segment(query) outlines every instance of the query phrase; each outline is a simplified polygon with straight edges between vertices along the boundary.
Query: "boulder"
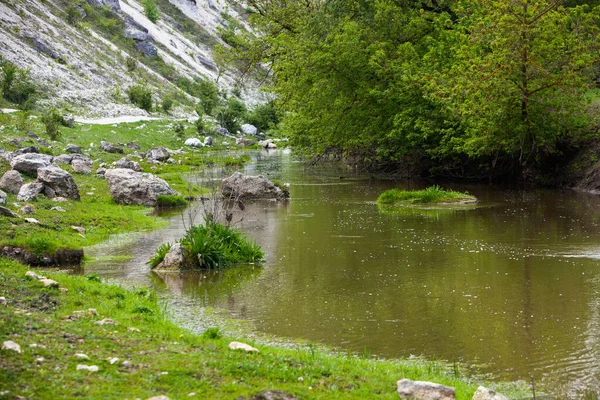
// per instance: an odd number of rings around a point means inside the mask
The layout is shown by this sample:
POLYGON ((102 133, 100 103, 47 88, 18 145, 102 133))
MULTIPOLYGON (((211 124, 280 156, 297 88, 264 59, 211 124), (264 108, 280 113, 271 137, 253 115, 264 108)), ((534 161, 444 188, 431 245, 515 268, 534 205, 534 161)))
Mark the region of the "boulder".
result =
POLYGON ((254 145, 256 143, 255 141, 250 139, 246 139, 242 137, 240 137, 236 139, 236 145, 243 147, 254 145))
POLYGON ((136 41, 135 45, 135 49, 140 52, 144 54, 147 58, 154 58, 158 56, 158 52, 156 47, 151 41, 145 40, 143 41, 136 41))
POLYGON ((35 153, 39 153, 39 151, 36 147, 32 146, 27 146, 29 147, 22 148, 11 153, 11 154, 13 158, 19 155, 26 154, 35 153))
MULTIPOLYGON (((70 114, 67 114, 63 115, 63 123, 66 127, 70 128, 74 128, 75 123, 75 119, 74 115, 70 114)), ((82 8, 78 8, 82 11, 85 15, 85 11, 82 8)), ((85 17, 85 16, 86 15, 82 16, 85 17)))
POLYGON ((91 162, 87 162, 86 160, 78 159, 74 159, 71 164, 72 167, 74 172, 87 175, 91 173, 91 162))
POLYGON ((127 147, 135 150, 139 150, 142 148, 139 145, 133 142, 130 142, 126 144, 127 147))
POLYGON ((224 136, 229 136, 230 134, 228 130, 226 128, 218 126, 218 127, 215 128, 216 133, 217 133, 224 136))
POLYGON ((213 144, 213 138, 210 136, 206 136, 204 140, 204 145, 207 146, 212 146, 213 144))
POLYGON ((4 191, 0 190, 0 204, 5 204, 7 200, 7 195, 4 191))
POLYGON ((116 203, 125 204, 138 204, 150 206, 156 205, 156 198, 160 195, 178 195, 178 193, 169 186, 167 182, 149 173, 141 173, 128 169, 120 169, 113 169, 105 171, 105 177, 107 181, 111 195, 116 203))
POLYGON ((187 146, 192 147, 204 147, 204 143, 198 139, 196 138, 189 138, 183 143, 187 146))
POLYGON ((66 147, 66 152, 69 153, 74 154, 72 153, 81 154, 82 152, 82 150, 81 146, 74 145, 72 144, 68 144, 66 147))
POLYGON ((104 151, 111 153, 123 153, 123 149, 121 147, 111 143, 103 141, 102 142, 101 140, 100 145, 104 151))
POLYGON ((56 166, 49 166, 49 167, 38 169, 38 182, 43 183, 45 187, 50 187, 55 193, 55 195, 74 200, 80 200, 79 190, 71 174, 56 166))
POLYGON ((149 150, 146 154, 146 159, 149 160, 161 161, 165 161, 170 158, 170 154, 168 150, 166 148, 162 147, 157 147, 149 150))
POLYGON ((258 128, 251 124, 245 124, 241 126, 242 132, 247 135, 251 135, 253 136, 257 134, 258 132, 258 128))
POLYGON ((152 38, 148 33, 144 32, 133 27, 127 27, 124 32, 125 36, 129 38, 133 39, 137 41, 144 41, 151 40, 152 38))
POLYGON ((9 193, 18 194, 20 189, 23 184, 23 180, 19 172, 15 170, 9 170, 4 174, 0 180, 0 189, 4 190, 9 193))
POLYGON ((482 386, 479 386, 474 395, 472 399, 473 400, 507 400, 509 399, 505 396, 492 390, 486 388, 482 386))
POLYGON ((397 391, 401 399, 426 400, 455 400, 455 389, 451 387, 446 386, 429 382, 418 381, 414 381, 407 379, 402 379, 397 382, 397 391))
POLYGON ((278 199, 282 200, 290 196, 287 193, 287 192, 276 186, 266 178, 262 176, 254 176, 244 175, 236 171, 234 174, 222 181, 222 189, 221 191, 223 196, 233 198, 259 198, 278 199))
MULTIPOLYGON (((64 154, 54 157, 53 162, 56 164, 62 163, 64 164, 68 164, 70 165, 73 159, 73 155, 71 154, 64 154)), ((68 147, 67 150, 68 152, 68 147)))
POLYGON ((266 139, 268 140, 263 140, 258 142, 258 145, 266 149, 273 149, 277 148, 277 145, 270 139, 266 139))
POLYGON ((26 202, 30 201, 37 200, 37 196, 44 190, 44 184, 37 182, 34 183, 26 184, 22 186, 17 196, 17 200, 26 202))
POLYGON ((183 250, 180 243, 175 243, 167 253, 164 258, 162 262, 155 267, 158 270, 179 270, 183 268, 185 262, 184 257, 183 250))
POLYGON ((115 167, 118 168, 129 169, 140 172, 142 170, 140 165, 139 163, 134 161, 130 161, 128 158, 124 157, 119 160, 115 163, 115 167))
POLYGON ((53 157, 45 154, 31 153, 15 156, 10 163, 12 168, 20 172, 32 175, 37 175, 38 169, 50 166, 52 162, 53 157))

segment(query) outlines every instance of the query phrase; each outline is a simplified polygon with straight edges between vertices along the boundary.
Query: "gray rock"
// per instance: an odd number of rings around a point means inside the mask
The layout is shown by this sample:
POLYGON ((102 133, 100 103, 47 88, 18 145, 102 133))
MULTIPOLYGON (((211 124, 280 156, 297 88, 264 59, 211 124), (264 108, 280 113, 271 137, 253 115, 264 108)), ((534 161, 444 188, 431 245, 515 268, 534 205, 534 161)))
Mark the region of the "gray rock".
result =
POLYGON ((88 3, 93 6, 101 7, 105 5, 108 5, 111 10, 114 11, 119 11, 121 8, 118 0, 87 0, 88 3))
POLYGON ((32 35, 25 35, 26 38, 30 40, 35 48, 40 52, 48 56, 53 59, 62 64, 66 63, 65 59, 55 50, 48 44, 40 39, 32 35))
POLYGON ((397 382, 397 390, 401 399, 428 400, 455 400, 455 389, 451 387, 441 385, 429 382, 418 381, 414 381, 407 379, 402 379, 397 382))
POLYGON ((206 136, 204 140, 204 145, 207 146, 212 146, 213 144, 213 138, 210 136, 206 136))
POLYGON ((129 148, 136 150, 140 150, 142 148, 139 145, 133 142, 128 142, 126 146, 129 148))
POLYGON ((241 126, 242 132, 247 135, 256 135, 258 132, 258 130, 254 125, 250 124, 245 124, 241 126))
POLYGON ((165 161, 170 158, 170 154, 168 150, 166 148, 162 147, 157 147, 150 149, 146 154, 146 159, 149 160, 161 161, 165 161))
POLYGON ((84 160, 78 159, 74 159, 71 164, 72 167, 74 172, 87 175, 91 173, 91 163, 87 162, 84 160))
POLYGON ((486 388, 482 386, 479 386, 474 395, 472 399, 473 400, 507 400, 509 399, 505 396, 492 390, 486 388))
POLYGON ((74 200, 80 200, 79 190, 71 174, 56 166, 49 166, 49 167, 38 169, 38 182, 42 183, 46 186, 52 188, 57 196, 63 197, 74 200))
POLYGON ((4 207, 0 206, 0 215, 11 218, 20 218, 17 214, 8 209, 4 207))
POLYGON ((98 176, 104 178, 104 176, 107 170, 106 168, 101 167, 96 170, 97 177, 98 176))
POLYGON ((217 133, 224 136, 228 136, 230 135, 229 131, 226 128, 219 126, 215 128, 216 133, 217 133))
POLYGON ((204 143, 197 138, 189 138, 183 143, 187 146, 192 147, 204 147, 204 143))
MULTIPOLYGON (((29 147, 22 148, 11 153, 13 158, 19 155, 26 154, 35 153, 39 153, 39 151, 36 147, 32 146, 27 146, 29 147)), ((39 138, 40 137, 36 138, 39 139, 39 138)))
POLYGON ((128 158, 124 157, 119 160, 115 163, 115 167, 118 168, 130 169, 136 171, 140 172, 142 170, 139 163, 134 161, 130 161, 128 158))
POLYGON ((148 41, 136 41, 135 45, 135 49, 140 52, 144 54, 147 58, 154 58, 158 56, 158 52, 156 47, 152 42, 148 41))
POLYGON ((214 64, 208 60, 198 55, 197 57, 196 55, 197 60, 203 65, 210 70, 216 71, 217 69, 215 65, 216 64, 214 64))
POLYGON ((266 149, 276 149, 277 147, 277 145, 271 139, 267 139, 267 140, 260 141, 259 140, 258 145, 266 149))
POLYGON ((50 166, 52 162, 53 157, 49 155, 44 154, 30 153, 15 156, 10 163, 12 168, 20 172, 32 175, 37 175, 38 169, 50 166))
POLYGON ((0 190, 0 204, 6 204, 7 199, 7 195, 4 191, 0 190))
MULTIPOLYGON (((66 127, 70 128, 74 128, 75 121, 75 117, 71 114, 67 114, 63 116, 63 122, 66 127)), ((80 10, 83 11, 85 13, 83 9, 80 10)))
POLYGON ((28 215, 33 215, 36 213, 35 209, 32 205, 28 204, 24 206, 19 210, 20 213, 28 215))
POLYGON ((250 139, 246 139, 242 137, 240 137, 236 139, 236 145, 238 145, 244 147, 253 145, 257 142, 255 141, 250 139))
POLYGON ((70 165, 73 159, 73 155, 71 154, 64 154, 54 157, 53 161, 56 165, 57 164, 61 163, 70 165))
POLYGON ((149 173, 141 173, 128 169, 122 169, 113 169, 105 171, 105 177, 107 181, 111 195, 116 203, 123 204, 138 204, 150 206, 156 205, 156 198, 160 195, 178 195, 178 193, 169 186, 167 182, 149 173))
POLYGON ((234 174, 222 181, 222 189, 221 191, 223 196, 237 199, 238 198, 255 198, 278 199, 282 200, 287 198, 288 194, 283 190, 275 185, 265 177, 261 176, 255 176, 243 175, 236 171, 234 174))
POLYGON ((183 250, 180 243, 175 243, 171 248, 165 256, 162 262, 156 266, 156 270, 179 270, 183 268, 185 260, 184 257, 183 250))
POLYGON ((0 180, 0 189, 4 190, 9 193, 18 194, 20 189, 23 184, 23 180, 19 172, 15 170, 9 170, 4 174, 0 180))
POLYGON ((44 186, 43 194, 47 197, 50 198, 54 198, 56 197, 56 193, 55 190, 48 186, 44 186))
POLYGON ((104 151, 111 153, 123 153, 123 149, 120 147, 114 144, 108 142, 102 141, 101 140, 100 145, 104 151))
POLYGON ((66 147, 66 152, 74 154, 72 153, 80 154, 82 153, 82 149, 81 146, 74 145, 72 144, 68 144, 66 147))
POLYGON ((144 41, 151 40, 152 38, 148 33, 144 32, 132 27, 127 27, 124 32, 126 37, 133 39, 137 41, 144 41))
POLYGON ((26 202, 30 201, 37 200, 37 196, 44 190, 44 184, 37 182, 23 185, 20 190, 17 196, 17 201, 26 201, 26 202))

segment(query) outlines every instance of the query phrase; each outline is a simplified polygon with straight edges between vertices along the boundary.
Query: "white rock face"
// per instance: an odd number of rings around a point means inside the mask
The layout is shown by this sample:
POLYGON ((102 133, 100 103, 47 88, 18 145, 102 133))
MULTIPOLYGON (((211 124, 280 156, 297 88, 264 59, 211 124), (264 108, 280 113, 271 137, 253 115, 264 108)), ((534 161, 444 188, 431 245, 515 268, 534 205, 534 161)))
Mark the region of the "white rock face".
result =
POLYGON ((247 344, 239 342, 234 341, 229 344, 229 349, 234 350, 243 350, 247 352, 259 352, 259 350, 247 344))
POLYGON ((474 395, 472 399, 473 400, 507 400, 509 399, 505 396, 492 390, 486 388, 482 386, 479 386, 474 395))
POLYGON ((106 171, 105 175, 111 195, 116 202, 122 204, 137 204, 151 206, 156 205, 157 196, 162 195, 178 195, 178 193, 169 186, 167 182, 149 173, 141 173, 128 169, 112 169, 106 171))
POLYGON ((204 143, 198 139, 196 138, 189 138, 183 143, 187 146, 192 147, 204 147, 204 143))
POLYGON ((429 382, 418 381, 414 381, 406 379, 402 379, 397 382, 397 390, 401 399, 422 400, 455 400, 455 389, 451 387, 446 386, 429 382))
POLYGON ((5 341, 4 343, 3 341, 2 349, 5 350, 9 350, 14 351, 18 353, 21 353, 21 349, 20 345, 19 345, 13 341, 5 341))
POLYGON ((241 128, 244 134, 249 135, 256 135, 258 132, 258 128, 251 124, 245 124, 241 126, 241 128))

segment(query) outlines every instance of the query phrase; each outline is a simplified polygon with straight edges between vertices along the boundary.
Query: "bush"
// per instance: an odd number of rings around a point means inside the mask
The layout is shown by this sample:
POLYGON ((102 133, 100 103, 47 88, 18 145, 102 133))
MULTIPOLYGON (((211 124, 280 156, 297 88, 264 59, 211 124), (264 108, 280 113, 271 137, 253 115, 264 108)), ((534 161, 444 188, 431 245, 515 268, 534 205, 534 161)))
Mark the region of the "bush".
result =
POLYGON ((192 96, 198 98, 200 102, 196 109, 197 113, 200 115, 204 114, 211 115, 216 107, 219 105, 219 94, 217 85, 209 81, 198 78, 196 78, 192 81, 186 78, 182 78, 177 81, 178 87, 192 96))
POLYGON ((165 243, 158 247, 155 253, 148 262, 148 264, 152 268, 156 268, 164 259, 167 253, 168 253, 172 246, 173 245, 169 243, 165 243))
POLYGON ((165 113, 169 113, 173 105, 173 100, 171 96, 165 96, 162 101, 161 107, 165 113))
POLYGON ((173 129, 177 137, 182 139, 184 137, 185 133, 185 126, 180 122, 176 122, 173 127, 173 129))
POLYGON ((221 126, 225 127, 228 131, 234 133, 240 129, 240 124, 243 119, 245 119, 246 112, 246 108, 244 104, 240 101, 234 98, 230 98, 225 106, 218 109, 216 113, 216 117, 221 126))
POLYGON ((77 8, 71 6, 67 8, 66 13, 66 18, 68 23, 76 27, 79 25, 79 22, 82 16, 80 12, 77 8))
POLYGON ((154 0, 144 0, 143 3, 144 13, 149 20, 154 23, 156 23, 160 17, 158 9, 156 4, 154 0))
POLYGON ((152 111, 152 94, 150 90, 144 86, 140 85, 136 85, 128 87, 127 92, 130 101, 138 107, 145 110, 149 112, 152 111))
POLYGON ((203 133, 205 129, 206 125, 201 115, 195 122, 195 125, 198 133, 203 133))
POLYGON ((59 111, 53 108, 46 111, 42 116, 42 121, 45 127, 46 133, 51 140, 57 140, 60 134, 60 127, 65 123, 62 115, 59 111))
POLYGON ((26 70, 19 68, 14 64, 4 59, 0 56, 0 67, 1 71, 0 80, 0 87, 2 91, 2 96, 9 101, 17 104, 24 110, 32 109, 34 105, 37 92, 36 88, 31 81, 29 70, 26 70))
POLYGON ((157 208, 171 208, 185 206, 189 203, 181 196, 166 195, 158 195, 157 198, 157 208))
POLYGON ((278 125, 280 120, 279 115, 275 107, 274 101, 270 101, 266 103, 258 106, 254 110, 249 112, 246 118, 247 122, 257 127, 259 131, 263 132, 278 125))
POLYGON ((134 58, 130 56, 126 59, 126 66, 128 71, 131 72, 135 71, 137 67, 137 60, 134 58))

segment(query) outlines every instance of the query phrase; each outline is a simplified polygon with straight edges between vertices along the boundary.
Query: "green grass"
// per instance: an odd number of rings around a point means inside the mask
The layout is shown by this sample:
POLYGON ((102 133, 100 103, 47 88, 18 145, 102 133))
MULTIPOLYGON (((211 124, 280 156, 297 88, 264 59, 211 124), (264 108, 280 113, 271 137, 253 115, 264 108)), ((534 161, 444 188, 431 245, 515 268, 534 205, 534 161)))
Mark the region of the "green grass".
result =
POLYGON ((384 361, 339 354, 314 345, 290 344, 288 348, 266 346, 244 337, 229 337, 217 328, 207 330, 205 335, 196 335, 178 327, 170 321, 153 293, 144 288, 128 290, 84 277, 44 270, 43 274, 60 283, 68 292, 44 288, 40 282, 25 278, 26 267, 0 257, 0 293, 7 298, 8 305, 0 307, 0 341, 13 340, 21 346, 22 354, 0 349, 0 391, 9 391, 8 399, 17 396, 41 399, 74 398, 99 399, 112 398, 143 399, 163 394, 173 399, 186 399, 189 393, 197 393, 193 398, 230 399, 244 396, 249 398, 264 390, 282 390, 298 398, 311 399, 363 399, 368 398, 397 399, 396 381, 403 378, 431 381, 456 387, 458 399, 470 399, 478 384, 455 377, 452 369, 439 362, 415 360, 384 361), (241 341, 258 348, 261 353, 248 353, 229 350, 227 345, 233 340, 241 341), (98 365, 99 372, 76 371, 77 364, 98 365), (98 316, 87 314, 77 319, 72 318, 77 310, 97 309, 98 316), (118 325, 98 325, 94 323, 105 318, 113 319, 118 325), (87 354, 89 360, 76 359, 75 353, 87 354), (107 360, 114 356, 121 360, 112 366, 107 360), (128 367, 122 365, 125 360, 132 364, 128 367))
POLYGON ((157 208, 171 208, 187 206, 188 202, 184 198, 180 196, 168 195, 158 195, 157 198, 157 208))
POLYGON ((455 203, 476 201, 475 197, 467 193, 463 193, 450 190, 444 190, 438 186, 435 185, 423 190, 411 191, 395 189, 388 190, 382 193, 376 201, 380 204, 392 204, 402 202, 408 204, 448 203, 455 203))

